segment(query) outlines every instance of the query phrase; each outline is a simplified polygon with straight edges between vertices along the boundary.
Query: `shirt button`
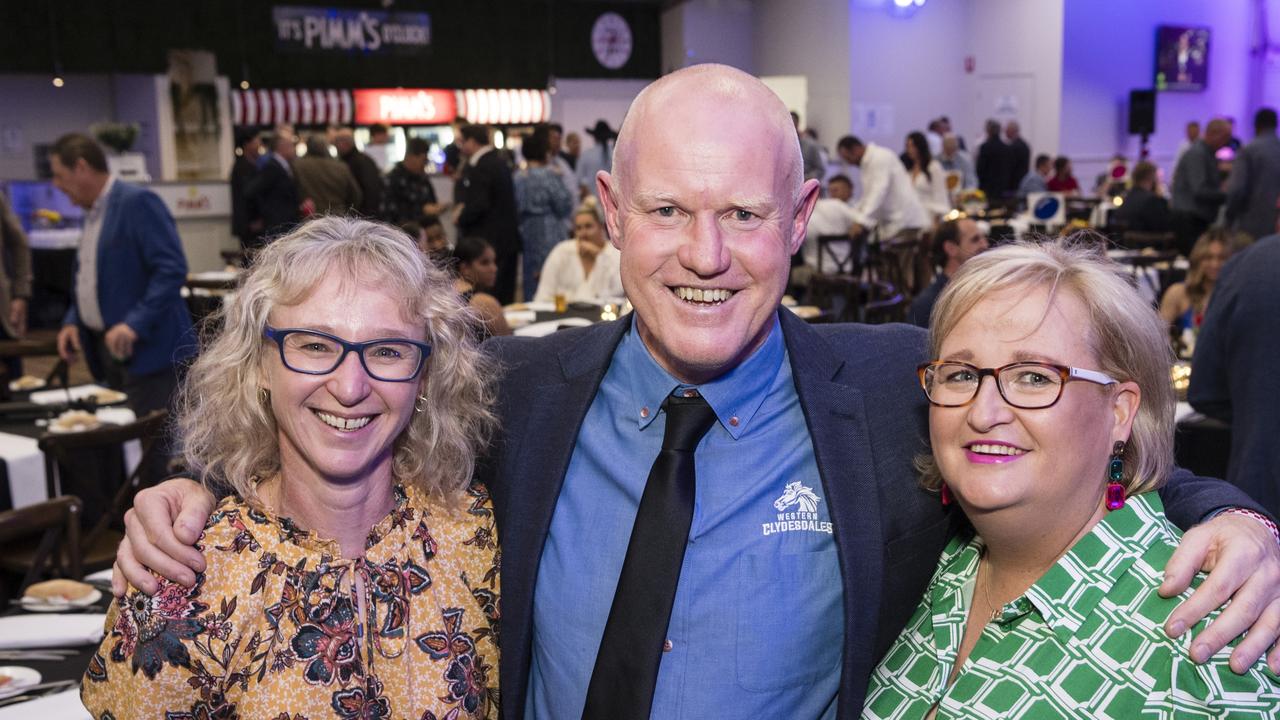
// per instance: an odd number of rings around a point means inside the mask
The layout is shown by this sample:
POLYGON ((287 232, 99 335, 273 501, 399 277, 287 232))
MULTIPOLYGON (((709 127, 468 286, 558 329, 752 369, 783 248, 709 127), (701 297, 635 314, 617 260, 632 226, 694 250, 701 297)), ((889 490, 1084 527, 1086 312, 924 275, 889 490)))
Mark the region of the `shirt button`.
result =
POLYGON ((650 413, 649 407, 642 407, 640 411, 640 418, 647 418, 650 413))
POLYGON ((663 651, 668 652, 672 651, 673 647, 673 642, 669 639, 665 639, 663 645, 663 651))
POLYGON ((740 423, 740 419, 736 416, 732 416, 729 420, 730 426, 737 427, 740 423))

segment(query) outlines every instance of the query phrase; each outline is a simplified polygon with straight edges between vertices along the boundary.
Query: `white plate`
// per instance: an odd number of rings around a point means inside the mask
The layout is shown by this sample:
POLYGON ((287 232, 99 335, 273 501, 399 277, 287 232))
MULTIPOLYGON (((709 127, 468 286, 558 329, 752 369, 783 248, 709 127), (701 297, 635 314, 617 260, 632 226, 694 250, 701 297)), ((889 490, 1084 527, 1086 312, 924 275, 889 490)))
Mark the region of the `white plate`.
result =
POLYGON ((47 426, 47 430, 53 434, 69 434, 99 429, 102 425, 101 420, 97 424, 89 425, 80 425, 68 427, 51 423, 47 426))
POLYGON ((102 592, 95 587, 89 594, 81 598, 69 601, 57 600, 47 600, 31 597, 23 597, 20 602, 24 610, 35 612, 61 612, 71 608, 85 607, 98 601, 102 596, 102 592))
POLYGON ((0 698, 8 697, 18 694, 26 688, 39 683, 42 677, 40 673, 34 669, 22 666, 0 666, 0 675, 7 675, 13 679, 0 687, 0 698))
POLYGON ((35 382, 29 386, 25 387, 19 386, 18 380, 10 381, 8 387, 11 392, 24 392, 38 390, 45 387, 47 383, 43 378, 35 378, 35 382))

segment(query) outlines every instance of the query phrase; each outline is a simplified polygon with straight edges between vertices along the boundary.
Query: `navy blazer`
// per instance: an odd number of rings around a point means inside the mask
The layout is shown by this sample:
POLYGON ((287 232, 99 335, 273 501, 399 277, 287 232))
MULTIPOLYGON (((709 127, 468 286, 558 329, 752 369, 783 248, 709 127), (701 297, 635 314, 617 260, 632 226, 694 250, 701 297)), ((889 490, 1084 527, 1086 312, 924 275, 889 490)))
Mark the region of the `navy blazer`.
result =
MULTIPOLYGON (((851 719, 859 717, 869 676, 916 608, 948 537, 964 521, 962 513, 944 511, 936 495, 920 489, 913 466, 914 456, 927 451, 927 404, 914 370, 925 357, 925 331, 912 326, 843 324, 810 326, 789 312, 778 313, 796 387, 829 506, 842 577, 845 630, 837 717, 851 719)), ((478 474, 491 488, 502 548, 502 653, 499 666, 504 720, 523 718, 531 651, 534 588, 542 550, 581 424, 631 319, 629 315, 617 321, 558 332, 544 338, 494 338, 485 344, 501 365, 497 407, 504 427, 478 474)), ((1222 482, 1183 481, 1163 495, 1167 504, 1177 496, 1176 522, 1190 522, 1225 504, 1257 507, 1222 482)))
MULTIPOLYGON (((135 376, 158 372, 195 354, 195 345, 190 313, 180 293, 187 277, 187 264, 173 218, 159 197, 143 188, 116 180, 108 197, 97 248, 96 290, 105 330, 123 321, 138 335, 127 368, 129 374, 135 376)), ((102 361, 85 335, 73 292, 72 303, 62 324, 80 326, 82 347, 94 378, 104 377, 102 361)), ((80 272, 77 259, 75 273, 80 272)))

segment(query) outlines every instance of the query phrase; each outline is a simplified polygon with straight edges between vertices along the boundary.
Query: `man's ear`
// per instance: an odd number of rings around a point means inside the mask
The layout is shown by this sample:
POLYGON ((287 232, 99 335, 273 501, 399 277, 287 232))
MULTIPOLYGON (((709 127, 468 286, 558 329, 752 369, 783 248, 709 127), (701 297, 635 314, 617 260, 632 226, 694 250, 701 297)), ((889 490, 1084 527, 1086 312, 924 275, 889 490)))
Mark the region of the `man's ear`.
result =
POLYGON ((620 251, 622 239, 620 209, 620 196, 617 178, 603 170, 598 172, 596 178, 597 190, 611 243, 620 251))
POLYGON ((803 183, 793 217, 789 247, 789 254, 795 254, 802 246, 806 237, 808 224, 820 193, 820 182, 814 178, 803 183))

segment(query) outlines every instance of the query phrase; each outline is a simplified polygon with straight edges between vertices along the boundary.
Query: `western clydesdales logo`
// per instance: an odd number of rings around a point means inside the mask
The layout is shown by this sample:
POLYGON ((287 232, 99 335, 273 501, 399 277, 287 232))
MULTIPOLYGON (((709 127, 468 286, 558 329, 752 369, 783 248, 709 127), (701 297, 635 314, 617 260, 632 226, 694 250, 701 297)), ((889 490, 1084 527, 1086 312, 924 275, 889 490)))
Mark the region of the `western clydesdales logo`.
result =
POLYGON ((766 536, 778 533, 797 531, 821 532, 828 534, 832 533, 831 523, 821 520, 817 511, 818 505, 822 500, 811 488, 804 485, 799 481, 787 483, 782 495, 772 504, 777 512, 775 521, 762 523, 762 533, 766 536))

